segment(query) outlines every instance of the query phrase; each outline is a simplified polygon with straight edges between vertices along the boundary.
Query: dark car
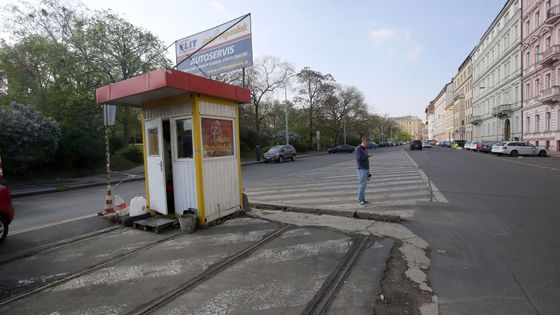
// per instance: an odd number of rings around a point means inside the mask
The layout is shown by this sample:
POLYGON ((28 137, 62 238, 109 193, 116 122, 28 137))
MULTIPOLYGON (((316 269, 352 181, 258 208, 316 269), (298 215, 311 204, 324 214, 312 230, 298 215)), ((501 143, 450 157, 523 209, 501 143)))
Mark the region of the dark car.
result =
POLYGON ((355 148, 355 147, 350 145, 344 144, 331 148, 328 148, 327 152, 330 154, 334 153, 343 152, 350 153, 354 152, 355 148))
POLYGON ((466 141, 467 140, 454 140, 454 143, 457 143, 460 147, 464 148, 466 141))
POLYGON ((410 144, 410 150, 422 150, 422 141, 418 140, 413 140, 410 144))
POLYGON ((379 145, 378 144, 374 142, 370 142, 368 145, 368 149, 375 149, 379 147, 379 145))
POLYGON ((379 147, 389 147, 390 145, 390 143, 386 141, 382 141, 384 142, 380 142, 379 147))
POLYGON ((285 160, 290 159, 294 161, 296 157, 296 151, 294 147, 290 145, 276 145, 269 149, 264 155, 264 159, 265 163, 272 161, 277 161, 282 164, 285 160))
POLYGON ((8 187, 5 185, 2 171, 1 158, 0 161, 0 243, 2 243, 6 237, 8 233, 9 224, 11 223, 14 217, 14 210, 8 187))
POLYGON ((487 153, 491 153, 492 149, 492 146, 498 142, 496 141, 482 141, 478 150, 480 152, 487 153))

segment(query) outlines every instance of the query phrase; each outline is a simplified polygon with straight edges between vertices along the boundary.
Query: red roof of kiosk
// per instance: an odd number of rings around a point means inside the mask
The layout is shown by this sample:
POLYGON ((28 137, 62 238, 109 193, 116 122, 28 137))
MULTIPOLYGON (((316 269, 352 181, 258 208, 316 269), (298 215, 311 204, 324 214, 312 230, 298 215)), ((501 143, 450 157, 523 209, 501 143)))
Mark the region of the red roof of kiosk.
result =
POLYGON ((213 96, 242 103, 251 103, 251 97, 250 90, 195 75, 176 70, 160 69, 145 74, 97 88, 96 91, 96 100, 98 104, 110 104, 139 107, 145 102, 182 94, 190 92, 213 96))

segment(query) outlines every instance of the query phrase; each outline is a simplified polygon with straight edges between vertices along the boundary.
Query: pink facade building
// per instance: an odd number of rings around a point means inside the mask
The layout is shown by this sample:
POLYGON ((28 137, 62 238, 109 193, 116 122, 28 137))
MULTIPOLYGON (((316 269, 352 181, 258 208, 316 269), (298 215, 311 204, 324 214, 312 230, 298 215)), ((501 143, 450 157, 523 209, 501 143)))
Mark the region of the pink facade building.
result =
POLYGON ((522 117, 523 121, 523 139, 537 145, 545 147, 550 151, 560 152, 560 0, 522 0, 522 65, 523 73, 522 77, 523 107, 522 117))

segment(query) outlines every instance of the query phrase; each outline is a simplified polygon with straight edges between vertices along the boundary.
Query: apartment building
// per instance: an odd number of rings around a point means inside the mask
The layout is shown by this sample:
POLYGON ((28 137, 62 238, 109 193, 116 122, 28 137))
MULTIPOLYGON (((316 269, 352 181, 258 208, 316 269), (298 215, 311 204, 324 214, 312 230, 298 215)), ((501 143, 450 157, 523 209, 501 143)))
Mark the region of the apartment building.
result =
POLYGON ((450 140, 446 132, 446 117, 448 105, 453 103, 453 80, 445 85, 434 100, 432 101, 434 105, 434 136, 433 140, 440 141, 450 140))
POLYGON ((427 136, 428 137, 423 140, 433 140, 435 135, 435 110, 434 101, 430 102, 428 106, 426 107, 425 112, 426 118, 425 116, 426 122, 427 136))
POLYGON ((472 140, 472 125, 470 121, 472 117, 472 78, 471 55, 469 55, 463 62, 458 69, 458 72, 454 79, 454 90, 453 123, 454 126, 453 131, 453 139, 458 140, 472 140))
POLYGON ((402 117, 396 117, 391 119, 397 122, 401 130, 405 131, 411 135, 413 139, 417 140, 422 139, 422 133, 423 123, 421 119, 417 117, 411 116, 404 116, 402 117))
POLYGON ((522 137, 521 106, 521 0, 508 0, 481 39, 478 45, 474 50, 471 57, 473 75, 472 90, 473 115, 469 121, 473 126, 473 140, 510 140, 522 137))
POLYGON ((551 151, 560 151, 560 9, 560 0, 550 1, 523 0, 522 26, 523 86, 523 116, 524 122, 523 139, 544 147, 551 151))

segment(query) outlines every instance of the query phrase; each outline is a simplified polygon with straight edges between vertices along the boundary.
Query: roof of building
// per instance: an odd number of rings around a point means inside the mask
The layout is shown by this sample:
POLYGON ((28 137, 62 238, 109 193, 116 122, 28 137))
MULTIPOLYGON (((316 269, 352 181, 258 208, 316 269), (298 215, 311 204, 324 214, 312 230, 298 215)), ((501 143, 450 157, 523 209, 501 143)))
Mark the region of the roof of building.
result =
POLYGON ((188 93, 197 93, 216 97, 241 103, 251 103, 251 92, 247 89, 191 74, 176 70, 160 69, 145 74, 114 83, 100 87, 96 89, 96 98, 97 104, 110 104, 126 106, 139 107, 144 103, 150 101, 188 93))
POLYGON ((415 116, 402 116, 400 117, 394 117, 390 119, 397 121, 402 120, 421 120, 421 119, 415 116))

